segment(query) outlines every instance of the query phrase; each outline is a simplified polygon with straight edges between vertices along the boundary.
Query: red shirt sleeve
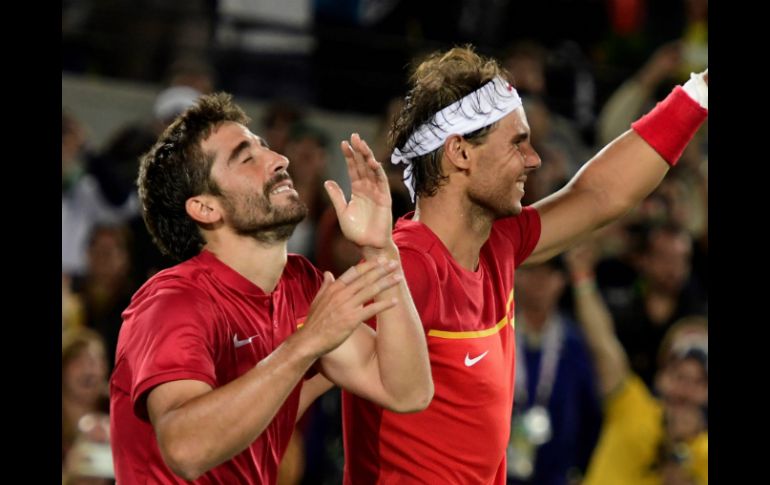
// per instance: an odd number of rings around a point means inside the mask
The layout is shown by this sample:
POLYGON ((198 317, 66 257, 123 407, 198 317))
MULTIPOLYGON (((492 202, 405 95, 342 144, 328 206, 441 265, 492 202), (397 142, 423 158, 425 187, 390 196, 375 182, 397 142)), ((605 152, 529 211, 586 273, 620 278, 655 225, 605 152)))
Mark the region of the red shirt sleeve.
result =
POLYGON ((433 288, 438 278, 435 263, 423 253, 409 247, 400 247, 399 251, 406 282, 426 332, 431 329, 427 327, 425 322, 430 322, 434 319, 433 308, 435 295, 431 295, 431 288, 433 288))
POLYGON ((135 310, 131 316, 131 344, 127 346, 126 358, 132 370, 131 397, 136 415, 146 419, 145 395, 157 385, 167 382, 186 379, 202 381, 214 388, 216 384, 214 345, 217 339, 215 328, 216 317, 213 304, 203 293, 195 289, 178 284, 172 287, 160 289, 135 310))

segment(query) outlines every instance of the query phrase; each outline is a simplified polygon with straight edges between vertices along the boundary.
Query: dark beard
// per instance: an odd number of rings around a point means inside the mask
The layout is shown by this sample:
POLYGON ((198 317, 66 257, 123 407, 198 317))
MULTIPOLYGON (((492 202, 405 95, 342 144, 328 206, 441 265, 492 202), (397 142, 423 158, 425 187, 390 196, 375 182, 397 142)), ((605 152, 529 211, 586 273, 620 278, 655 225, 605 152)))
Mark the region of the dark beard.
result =
POLYGON ((285 207, 274 207, 265 196, 259 196, 256 201, 246 201, 254 203, 245 205, 251 210, 249 214, 243 214, 238 211, 229 211, 231 215, 230 223, 237 234, 251 237, 263 243, 272 243, 289 240, 296 227, 307 215, 309 209, 297 198, 292 196, 292 205, 285 207), (260 207, 258 211, 253 211, 254 204, 260 207))
POLYGON ((232 227, 237 234, 254 238, 260 242, 269 244, 289 240, 296 227, 306 216, 308 212, 307 206, 296 196, 291 196, 289 206, 276 207, 270 202, 268 193, 280 182, 288 178, 288 175, 280 175, 270 180, 265 186, 263 194, 251 194, 240 197, 236 200, 227 194, 223 194, 222 199, 232 227))
POLYGON ((482 195, 474 193, 470 193, 468 198, 475 204, 478 211, 478 216, 483 217, 488 217, 490 221, 494 221, 504 218, 518 215, 521 212, 515 206, 505 207, 501 203, 508 194, 497 196, 491 195, 486 193, 482 195))

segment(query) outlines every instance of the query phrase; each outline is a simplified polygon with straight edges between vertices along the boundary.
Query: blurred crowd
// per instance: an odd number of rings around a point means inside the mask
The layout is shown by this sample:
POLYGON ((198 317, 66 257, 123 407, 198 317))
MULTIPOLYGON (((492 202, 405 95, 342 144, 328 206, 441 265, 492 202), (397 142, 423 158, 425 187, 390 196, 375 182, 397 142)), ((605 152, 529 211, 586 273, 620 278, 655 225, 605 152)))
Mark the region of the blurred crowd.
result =
MULTIPOLYGON (((708 128, 705 124, 674 169, 640 206, 568 254, 538 266, 520 268, 516 278, 517 381, 509 453, 509 484, 707 483, 708 385, 708 128), (541 407, 549 411, 550 429, 539 429, 536 410, 541 407)), ((290 160, 289 172, 309 213, 289 241, 289 251, 305 255, 321 269, 339 275, 362 258, 359 249, 343 237, 323 188, 337 144, 323 128, 307 120, 308 102, 326 102, 308 89, 272 92, 264 75, 253 74, 263 65, 307 74, 299 61, 313 50, 296 48, 282 58, 252 49, 248 57, 223 56, 213 63, 210 45, 220 45, 227 27, 239 33, 239 42, 248 43, 244 31, 274 31, 299 38, 314 33, 301 15, 281 20, 269 15, 274 2, 265 2, 261 18, 234 2, 184 2, 184 15, 173 30, 164 29, 163 17, 119 28, 135 36, 144 35, 166 47, 162 52, 125 51, 125 63, 107 63, 104 53, 92 52, 83 33, 95 25, 106 32, 118 22, 101 18, 127 1, 94 2, 69 0, 63 3, 64 70, 138 79, 163 84, 152 113, 119 129, 100 150, 94 150, 87 125, 62 101, 62 483, 112 483, 107 392, 124 309, 135 291, 154 273, 175 263, 159 253, 143 224, 135 185, 139 160, 174 116, 193 104, 200 95, 224 88, 271 102, 261 119, 252 121, 252 130, 290 160), (252 74, 255 86, 244 87, 252 74)), ((591 15, 602 15, 601 32, 590 32, 578 42, 563 42, 522 29, 527 36, 512 38, 491 14, 516 2, 476 2, 490 9, 476 12, 470 2, 452 2, 445 7, 465 13, 453 26, 456 41, 475 41, 482 49, 493 46, 523 99, 535 147, 544 162, 527 180, 525 205, 539 200, 563 186, 597 150, 625 130, 676 85, 707 64, 707 0, 687 0, 681 3, 613 1, 585 3, 591 15), (656 8, 672 11, 677 25, 660 24, 673 33, 667 37, 654 27, 656 8), (476 24, 488 20, 487 33, 476 24)), ((333 389, 318 399, 299 422, 282 467, 280 484, 339 484, 342 480, 343 457, 339 390, 333 389)), ((355 2, 357 17, 321 1, 315 2, 316 33, 323 39, 323 28, 336 25, 341 29, 371 26, 378 36, 393 31, 388 21, 403 15, 405 2, 355 2)), ((391 165, 388 130, 404 93, 379 91, 379 130, 370 144, 389 174, 395 220, 413 208, 399 168, 391 165)), ((421 34, 424 50, 446 39, 431 37, 429 24, 408 25, 407 45, 421 34)), ((157 10, 178 15, 176 2, 146 2, 157 10)), ((406 71, 401 64, 389 76, 403 79, 406 71)), ((309 75, 294 80, 326 83, 309 75)), ((571 2, 544 2, 566 9, 571 2)), ((356 83, 377 73, 361 72, 356 83)))

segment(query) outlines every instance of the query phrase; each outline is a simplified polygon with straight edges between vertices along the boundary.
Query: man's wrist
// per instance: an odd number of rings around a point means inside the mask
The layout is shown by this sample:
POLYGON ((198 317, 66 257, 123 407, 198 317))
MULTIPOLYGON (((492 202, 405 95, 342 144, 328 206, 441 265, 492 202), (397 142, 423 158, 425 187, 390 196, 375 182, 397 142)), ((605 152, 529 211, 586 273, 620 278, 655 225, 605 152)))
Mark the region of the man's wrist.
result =
POLYGON ((596 283, 595 274, 591 271, 583 271, 579 272, 575 272, 570 275, 571 282, 573 289, 576 293, 582 293, 595 290, 596 288, 596 283))
POLYGON ((708 116, 708 111, 689 95, 684 90, 681 86, 677 86, 667 97, 648 113, 632 124, 632 128, 672 167, 676 164, 685 148, 708 116))
POLYGON ((398 249, 394 242, 391 240, 381 248, 377 248, 370 246, 363 246, 362 251, 365 259, 370 260, 375 260, 381 257, 391 260, 399 260, 400 258, 398 249))

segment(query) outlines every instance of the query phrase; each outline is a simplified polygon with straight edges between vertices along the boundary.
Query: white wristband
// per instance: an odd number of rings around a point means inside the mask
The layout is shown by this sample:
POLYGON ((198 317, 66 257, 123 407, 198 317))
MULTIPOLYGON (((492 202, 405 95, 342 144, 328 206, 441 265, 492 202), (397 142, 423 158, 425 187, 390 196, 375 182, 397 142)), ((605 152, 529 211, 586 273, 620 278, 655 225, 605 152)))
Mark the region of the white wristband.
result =
POLYGON ((704 79, 704 75, 708 73, 708 69, 702 73, 697 74, 695 73, 691 73, 690 78, 683 86, 684 91, 694 100, 700 104, 704 109, 708 110, 708 85, 704 79))

